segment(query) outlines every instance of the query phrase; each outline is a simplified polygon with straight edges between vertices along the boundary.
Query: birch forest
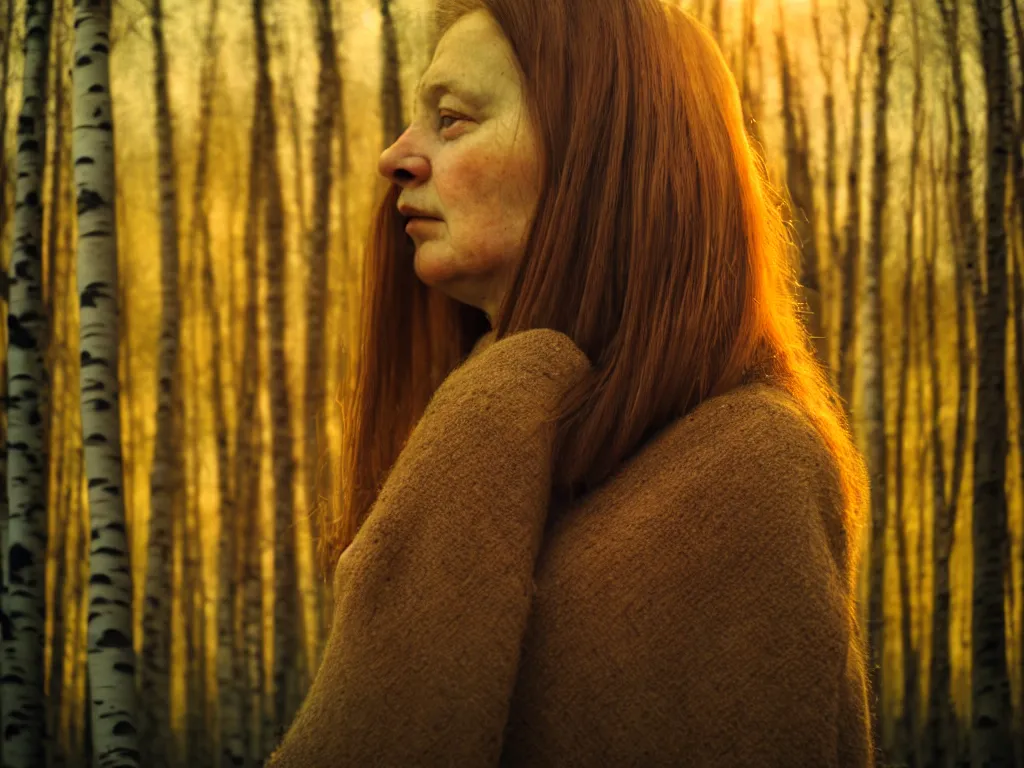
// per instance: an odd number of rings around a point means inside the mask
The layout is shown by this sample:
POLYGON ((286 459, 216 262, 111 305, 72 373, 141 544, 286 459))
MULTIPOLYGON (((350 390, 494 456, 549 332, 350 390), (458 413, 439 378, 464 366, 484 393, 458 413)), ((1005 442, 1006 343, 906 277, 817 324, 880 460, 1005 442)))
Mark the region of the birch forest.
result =
MULTIPOLYGON (((316 672, 330 621, 332 594, 314 559, 321 510, 337 492, 341 405, 350 389, 362 253, 373 207, 385 189, 376 160, 407 124, 416 81, 429 63, 428 0, 0 0, 0 298, 3 302, 0 522, 0 767, 259 767, 282 738, 316 672)), ((774 181, 788 191, 795 260, 817 349, 846 405, 872 477, 871 510, 858 598, 870 654, 874 730, 890 766, 1024 766, 1024 1, 1003 0, 682 0, 719 40, 741 93, 751 138, 764 148, 774 181)))

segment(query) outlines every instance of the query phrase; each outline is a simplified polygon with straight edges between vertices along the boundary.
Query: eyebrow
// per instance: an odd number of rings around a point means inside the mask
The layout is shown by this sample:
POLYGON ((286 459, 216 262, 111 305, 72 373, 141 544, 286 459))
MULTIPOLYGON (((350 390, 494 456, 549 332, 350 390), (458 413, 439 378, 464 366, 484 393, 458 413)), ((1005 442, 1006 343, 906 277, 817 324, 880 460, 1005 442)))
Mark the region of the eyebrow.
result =
POLYGON ((418 100, 422 105, 427 106, 436 98, 445 93, 451 93, 464 99, 474 106, 482 106, 485 98, 480 94, 468 89, 454 77, 446 77, 439 80, 433 80, 426 83, 421 82, 417 87, 418 100))

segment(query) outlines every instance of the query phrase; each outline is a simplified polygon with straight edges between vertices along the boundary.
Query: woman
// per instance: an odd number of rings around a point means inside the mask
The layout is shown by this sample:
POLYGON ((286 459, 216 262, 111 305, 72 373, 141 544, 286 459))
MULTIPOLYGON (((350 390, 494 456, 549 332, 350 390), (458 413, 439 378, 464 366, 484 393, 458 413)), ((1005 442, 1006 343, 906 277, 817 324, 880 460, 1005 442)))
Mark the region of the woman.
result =
POLYGON ((389 188, 378 210, 366 268, 361 363, 351 408, 343 516, 326 555, 334 571, 335 618, 321 667, 300 713, 269 765, 275 768, 345 766, 874 766, 864 654, 854 599, 868 486, 865 468, 801 323, 779 204, 746 137, 736 86, 714 42, 693 18, 656 0, 445 0, 436 15, 439 39, 417 95, 413 122, 379 160, 389 188))

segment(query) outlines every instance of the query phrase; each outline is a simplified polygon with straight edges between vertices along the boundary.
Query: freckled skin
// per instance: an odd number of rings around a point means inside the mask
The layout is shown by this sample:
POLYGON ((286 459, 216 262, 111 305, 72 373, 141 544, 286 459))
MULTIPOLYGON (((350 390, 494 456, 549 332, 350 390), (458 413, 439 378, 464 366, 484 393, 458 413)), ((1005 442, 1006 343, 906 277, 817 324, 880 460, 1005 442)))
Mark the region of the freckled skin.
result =
POLYGON ((403 188, 399 202, 439 215, 442 221, 414 224, 408 233, 415 245, 415 271, 420 280, 462 302, 482 309, 493 322, 515 265, 520 259, 539 196, 539 160, 536 140, 524 101, 521 80, 511 49, 491 15, 481 9, 463 17, 441 38, 422 82, 451 78, 482 100, 479 105, 456 93, 444 93, 427 104, 417 99, 415 117, 406 131, 380 156, 379 173, 403 188))

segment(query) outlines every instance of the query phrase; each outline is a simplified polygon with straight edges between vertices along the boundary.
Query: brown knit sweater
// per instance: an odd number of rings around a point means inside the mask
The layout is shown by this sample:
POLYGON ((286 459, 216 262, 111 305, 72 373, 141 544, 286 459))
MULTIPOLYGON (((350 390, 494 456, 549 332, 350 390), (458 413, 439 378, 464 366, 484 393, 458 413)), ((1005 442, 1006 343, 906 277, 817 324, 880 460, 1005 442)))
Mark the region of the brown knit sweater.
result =
POLYGON ((571 766, 819 767, 860 768, 874 765, 868 713, 865 658, 858 630, 850 624, 838 519, 841 500, 836 467, 812 425, 786 393, 759 382, 711 399, 658 434, 604 484, 566 509, 549 510, 553 428, 541 420, 590 362, 567 336, 550 330, 531 330, 482 345, 441 384, 390 474, 368 519, 336 566, 334 621, 321 667, 306 700, 267 768, 571 766))

